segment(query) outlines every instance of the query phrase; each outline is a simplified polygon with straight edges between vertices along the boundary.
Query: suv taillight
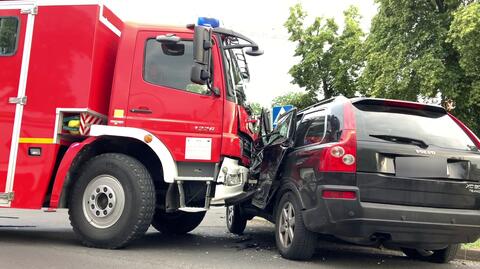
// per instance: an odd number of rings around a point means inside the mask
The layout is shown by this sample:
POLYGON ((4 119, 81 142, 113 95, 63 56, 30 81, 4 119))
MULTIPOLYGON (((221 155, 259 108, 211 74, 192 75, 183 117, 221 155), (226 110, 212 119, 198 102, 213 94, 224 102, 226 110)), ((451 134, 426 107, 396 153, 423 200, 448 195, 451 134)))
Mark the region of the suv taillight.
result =
POLYGON ((340 139, 340 141, 327 148, 322 151, 322 155, 320 161, 319 170, 323 172, 352 172, 352 173, 356 171, 356 130, 344 130, 340 139))
POLYGON ((355 117, 352 103, 347 103, 344 107, 344 129, 340 138, 339 142, 333 144, 323 150, 320 159, 319 170, 323 172, 347 172, 354 173, 356 170, 357 145, 356 138, 356 130, 355 117))

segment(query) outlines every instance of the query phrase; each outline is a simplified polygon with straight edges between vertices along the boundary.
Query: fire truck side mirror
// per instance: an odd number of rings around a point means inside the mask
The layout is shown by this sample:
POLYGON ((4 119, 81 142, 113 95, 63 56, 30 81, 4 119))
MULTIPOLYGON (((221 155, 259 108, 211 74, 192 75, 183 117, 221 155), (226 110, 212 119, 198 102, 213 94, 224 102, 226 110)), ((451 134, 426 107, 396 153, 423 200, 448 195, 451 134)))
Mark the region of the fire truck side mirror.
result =
POLYGON ((195 26, 194 33, 193 56, 193 64, 191 72, 191 81, 195 83, 203 85, 206 84, 211 77, 210 71, 211 55, 211 49, 213 45, 212 40, 212 32, 211 28, 202 26, 195 26))
POLYGON ((260 56, 264 54, 264 51, 259 48, 260 47, 254 46, 256 47, 247 48, 245 51, 246 54, 250 56, 260 56))

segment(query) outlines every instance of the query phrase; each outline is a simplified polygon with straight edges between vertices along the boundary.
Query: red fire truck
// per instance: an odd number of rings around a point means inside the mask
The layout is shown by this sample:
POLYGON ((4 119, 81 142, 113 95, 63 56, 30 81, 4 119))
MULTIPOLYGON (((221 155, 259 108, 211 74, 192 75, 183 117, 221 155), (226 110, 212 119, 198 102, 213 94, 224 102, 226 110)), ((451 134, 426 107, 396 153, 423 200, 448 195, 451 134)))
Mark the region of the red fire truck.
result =
POLYGON ((219 27, 216 19, 201 18, 196 26, 172 27, 124 23, 109 9, 96 1, 85 0, 74 3, 67 1, 38 0, 34 1, 1 1, 0 7, 0 207, 38 209, 68 208, 72 226, 81 241, 88 246, 107 248, 120 248, 143 234, 151 224, 162 233, 186 233, 198 226, 210 205, 221 205, 244 196, 253 137, 252 119, 245 101, 244 86, 249 77, 245 53, 254 56, 263 54, 257 44, 241 34, 219 27))

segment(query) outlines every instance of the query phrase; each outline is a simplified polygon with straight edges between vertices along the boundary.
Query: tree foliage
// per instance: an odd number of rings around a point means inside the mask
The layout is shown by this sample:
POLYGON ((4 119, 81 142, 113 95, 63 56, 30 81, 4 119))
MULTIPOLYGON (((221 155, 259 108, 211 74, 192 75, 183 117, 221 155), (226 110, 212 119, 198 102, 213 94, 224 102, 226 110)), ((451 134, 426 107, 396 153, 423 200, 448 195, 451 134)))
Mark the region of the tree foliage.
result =
POLYGON ((294 82, 309 92, 320 92, 326 97, 342 94, 351 96, 358 92, 368 96, 409 100, 432 100, 442 105, 453 104, 451 112, 462 120, 479 135, 480 128, 480 0, 375 0, 378 6, 378 12, 372 21, 370 32, 366 36, 359 26, 359 10, 351 6, 344 14, 344 28, 340 34, 338 24, 332 19, 316 18, 311 25, 305 25, 306 14, 298 4, 290 8, 290 16, 285 24, 290 36, 290 40, 297 43, 295 55, 301 57, 301 62, 293 66, 290 71, 294 82))
POLYGON ((360 16, 357 7, 351 7, 344 12, 345 24, 343 31, 339 34, 339 27, 332 17, 327 19, 319 17, 315 18, 311 25, 306 25, 305 20, 307 14, 302 8, 300 3, 290 8, 290 15, 285 25, 290 35, 289 40, 296 42, 297 46, 294 55, 300 57, 301 61, 290 69, 290 73, 293 78, 293 82, 306 89, 310 94, 310 96, 316 96, 318 92, 326 98, 341 94, 348 96, 353 96, 357 90, 358 79, 362 65, 361 53, 359 53, 361 47, 364 34, 360 27, 359 22, 360 16))
MULTIPOLYGON (((440 97, 441 104, 453 103, 453 112, 478 132, 479 128, 478 121, 479 112, 478 101, 472 102, 479 92, 472 87, 472 79, 465 68, 468 64, 462 64, 465 55, 471 51, 473 44, 465 45, 475 38, 465 32, 467 20, 476 20, 478 32, 478 19, 467 6, 472 5, 472 1, 452 0, 375 0, 379 6, 379 12, 373 19, 370 33, 366 41, 365 52, 366 66, 361 78, 362 90, 365 94, 378 97, 410 100, 414 101, 427 98, 440 97), (465 48, 463 54, 460 48, 465 48)), ((471 27, 476 26, 473 21, 471 27)))
POLYGON ((279 106, 292 105, 297 108, 301 109, 305 108, 314 104, 318 101, 312 94, 311 92, 290 92, 288 93, 277 97, 273 99, 272 104, 272 106, 279 106))
POLYGON ((251 111, 254 116, 260 116, 263 108, 262 105, 256 102, 252 102, 248 104, 249 107, 251 111))
POLYGON ((466 86, 464 90, 460 92, 457 99, 455 113, 480 135, 480 2, 473 2, 468 5, 461 7, 454 13, 454 17, 448 35, 448 41, 451 42, 460 55, 459 62, 460 66, 464 72, 462 79, 466 86))

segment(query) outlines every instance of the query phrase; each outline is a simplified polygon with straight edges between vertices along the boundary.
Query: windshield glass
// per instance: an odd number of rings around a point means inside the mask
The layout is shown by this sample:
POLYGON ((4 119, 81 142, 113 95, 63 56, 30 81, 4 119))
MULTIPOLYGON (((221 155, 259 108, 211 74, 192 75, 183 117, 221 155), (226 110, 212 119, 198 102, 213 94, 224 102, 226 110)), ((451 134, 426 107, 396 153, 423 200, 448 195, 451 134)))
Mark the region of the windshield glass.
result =
POLYGON ((361 105, 355 104, 357 132, 358 140, 371 141, 377 141, 381 140, 378 136, 395 136, 413 139, 425 142, 427 145, 451 149, 475 151, 478 151, 473 142, 463 131, 447 114, 413 109, 374 105, 361 105))

